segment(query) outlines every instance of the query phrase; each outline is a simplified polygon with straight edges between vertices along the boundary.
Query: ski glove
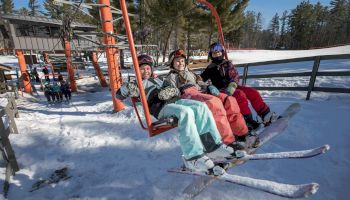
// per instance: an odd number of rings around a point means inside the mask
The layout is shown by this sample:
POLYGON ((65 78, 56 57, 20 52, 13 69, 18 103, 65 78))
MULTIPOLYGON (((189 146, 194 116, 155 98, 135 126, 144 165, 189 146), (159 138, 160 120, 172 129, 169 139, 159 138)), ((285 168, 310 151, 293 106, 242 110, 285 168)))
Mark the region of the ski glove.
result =
POLYGON ((214 85, 209 85, 208 87, 209 93, 215 96, 219 96, 220 92, 214 85))
POLYGON ((165 100, 165 101, 170 99, 174 97, 179 95, 179 90, 177 88, 171 86, 161 89, 158 95, 158 98, 161 100, 165 100))
POLYGON ((140 94, 139 91, 138 87, 136 83, 131 82, 127 84, 127 88, 129 92, 129 96, 132 97, 139 97, 140 94))
POLYGON ((237 87, 237 84, 235 82, 231 82, 231 84, 230 82, 226 89, 226 94, 230 96, 232 96, 234 93, 237 87))

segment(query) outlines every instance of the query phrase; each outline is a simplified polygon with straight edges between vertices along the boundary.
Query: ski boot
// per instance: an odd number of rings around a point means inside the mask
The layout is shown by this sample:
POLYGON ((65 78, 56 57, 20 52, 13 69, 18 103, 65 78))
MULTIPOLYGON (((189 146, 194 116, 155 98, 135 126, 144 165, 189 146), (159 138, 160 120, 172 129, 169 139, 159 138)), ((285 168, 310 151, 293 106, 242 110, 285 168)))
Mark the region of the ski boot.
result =
POLYGON ((262 120, 262 122, 265 126, 269 126, 272 123, 276 121, 279 117, 275 112, 271 112, 269 108, 267 108, 267 109, 264 113, 263 112, 260 116, 262 120))

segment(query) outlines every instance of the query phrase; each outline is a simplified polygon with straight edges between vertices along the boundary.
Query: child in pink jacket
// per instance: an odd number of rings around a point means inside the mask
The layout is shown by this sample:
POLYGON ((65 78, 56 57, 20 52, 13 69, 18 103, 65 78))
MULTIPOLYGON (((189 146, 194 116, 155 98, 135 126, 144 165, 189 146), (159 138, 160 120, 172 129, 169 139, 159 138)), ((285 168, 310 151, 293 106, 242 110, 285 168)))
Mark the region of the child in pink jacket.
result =
POLYGON ((164 80, 163 87, 175 87, 179 89, 181 94, 181 98, 187 99, 191 99, 205 102, 213 114, 216 124, 224 143, 232 147, 236 150, 244 149, 244 146, 234 141, 236 141, 235 135, 241 138, 245 138, 248 134, 248 130, 243 117, 240 112, 240 110, 235 98, 219 92, 215 86, 204 83, 200 76, 189 70, 185 62, 186 56, 183 50, 176 50, 170 54, 169 61, 171 70, 164 80), (207 92, 211 94, 202 93, 207 92))

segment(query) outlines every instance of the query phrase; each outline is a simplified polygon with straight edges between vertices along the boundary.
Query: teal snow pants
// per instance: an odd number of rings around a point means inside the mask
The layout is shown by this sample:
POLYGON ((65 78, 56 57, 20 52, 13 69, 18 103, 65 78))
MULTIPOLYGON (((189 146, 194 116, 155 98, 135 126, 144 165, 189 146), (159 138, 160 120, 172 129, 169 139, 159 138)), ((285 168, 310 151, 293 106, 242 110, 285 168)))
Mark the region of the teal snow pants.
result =
POLYGON ((180 99, 174 103, 168 104, 163 107, 159 114, 159 118, 166 118, 172 116, 178 117, 178 123, 179 139, 181 148, 184 156, 186 160, 189 160, 197 158, 201 156, 206 152, 210 152, 208 148, 213 150, 218 147, 221 143, 221 137, 216 126, 213 116, 210 111, 206 104, 198 101, 186 99, 180 99))

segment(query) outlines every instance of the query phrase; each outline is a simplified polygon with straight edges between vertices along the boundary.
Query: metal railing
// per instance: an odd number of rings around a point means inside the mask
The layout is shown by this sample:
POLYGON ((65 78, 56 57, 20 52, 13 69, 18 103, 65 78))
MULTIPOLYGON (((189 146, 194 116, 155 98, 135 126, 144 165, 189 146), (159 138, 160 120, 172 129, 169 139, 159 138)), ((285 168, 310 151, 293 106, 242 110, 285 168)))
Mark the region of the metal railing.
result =
POLYGON ((3 195, 6 199, 7 197, 8 192, 10 184, 11 183, 9 183, 11 175, 15 175, 15 172, 19 171, 19 167, 12 147, 9 138, 9 134, 13 133, 14 134, 18 134, 18 131, 14 118, 20 117, 19 116, 16 103, 14 97, 8 97, 8 104, 4 107, 0 108, 0 148, 2 153, 2 157, 6 164, 6 168, 5 179, 3 187, 3 195))
POLYGON ((298 58, 270 61, 250 63, 240 64, 236 67, 244 67, 243 74, 241 77, 242 81, 242 85, 246 85, 247 79, 260 78, 266 78, 289 77, 310 77, 309 83, 307 87, 253 87, 259 90, 276 90, 299 91, 307 91, 306 101, 310 99, 311 93, 313 91, 325 92, 340 93, 350 93, 350 88, 339 88, 319 87, 315 87, 315 84, 317 76, 350 76, 350 71, 334 71, 320 72, 319 70, 320 62, 324 60, 346 59, 350 59, 350 54, 342 54, 338 55, 333 55, 317 56, 298 58), (312 71, 307 72, 285 73, 262 74, 260 75, 249 75, 248 73, 249 67, 267 65, 279 64, 297 62, 303 62, 306 61, 314 61, 313 67, 312 71))

